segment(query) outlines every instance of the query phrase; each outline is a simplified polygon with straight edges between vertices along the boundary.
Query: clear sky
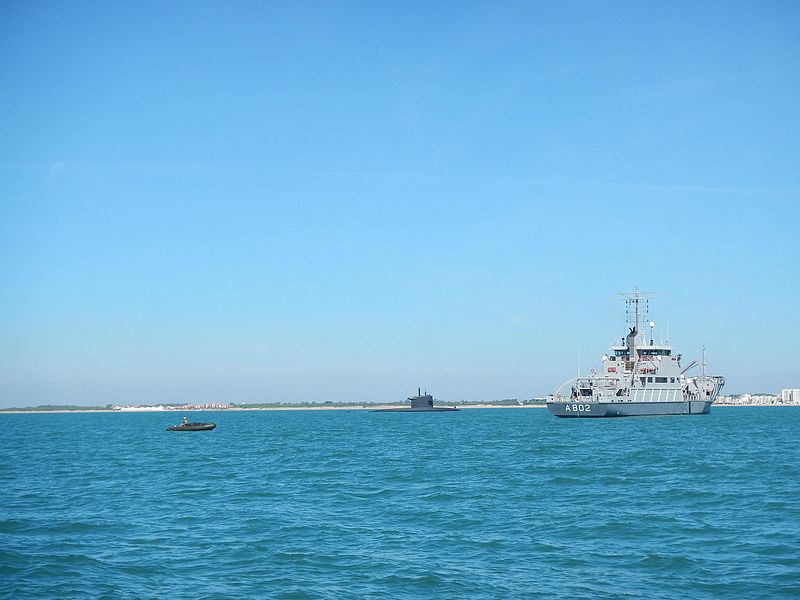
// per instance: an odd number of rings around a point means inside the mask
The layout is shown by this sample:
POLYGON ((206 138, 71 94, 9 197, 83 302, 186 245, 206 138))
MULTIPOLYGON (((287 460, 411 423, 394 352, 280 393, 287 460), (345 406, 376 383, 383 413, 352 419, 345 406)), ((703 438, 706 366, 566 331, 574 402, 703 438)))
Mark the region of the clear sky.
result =
POLYGON ((651 306, 656 326, 690 360, 706 346, 710 371, 727 376, 726 392, 773 392, 800 385, 798 297, 800 290, 800 3, 788 1, 748 2, 51 2, 7 0, 0 10, 0 406, 172 402, 395 401, 424 386, 443 402, 544 396, 581 367, 587 370, 624 331, 624 305, 614 295, 637 286, 660 296, 651 306))

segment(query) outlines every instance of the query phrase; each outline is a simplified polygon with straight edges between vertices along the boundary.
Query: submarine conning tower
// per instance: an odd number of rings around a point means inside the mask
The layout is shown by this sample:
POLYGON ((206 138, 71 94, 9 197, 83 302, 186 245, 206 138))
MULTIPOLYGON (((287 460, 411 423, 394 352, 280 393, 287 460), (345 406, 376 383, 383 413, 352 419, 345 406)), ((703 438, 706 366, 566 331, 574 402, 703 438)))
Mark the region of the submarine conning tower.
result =
POLYGON ((424 394, 421 393, 421 388, 418 388, 418 393, 416 396, 412 396, 407 399, 411 401, 411 409, 429 409, 433 408, 433 396, 426 393, 424 394))

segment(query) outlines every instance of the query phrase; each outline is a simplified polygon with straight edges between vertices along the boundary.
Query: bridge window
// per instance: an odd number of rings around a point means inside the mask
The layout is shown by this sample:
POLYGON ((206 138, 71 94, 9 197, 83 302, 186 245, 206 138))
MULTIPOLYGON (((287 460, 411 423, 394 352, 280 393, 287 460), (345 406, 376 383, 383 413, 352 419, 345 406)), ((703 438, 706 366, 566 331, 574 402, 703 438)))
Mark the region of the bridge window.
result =
POLYGON ((641 384, 644 388, 646 381, 646 377, 640 377, 641 384))
POLYGON ((656 383, 667 383, 667 377, 656 377, 655 380, 656 383))

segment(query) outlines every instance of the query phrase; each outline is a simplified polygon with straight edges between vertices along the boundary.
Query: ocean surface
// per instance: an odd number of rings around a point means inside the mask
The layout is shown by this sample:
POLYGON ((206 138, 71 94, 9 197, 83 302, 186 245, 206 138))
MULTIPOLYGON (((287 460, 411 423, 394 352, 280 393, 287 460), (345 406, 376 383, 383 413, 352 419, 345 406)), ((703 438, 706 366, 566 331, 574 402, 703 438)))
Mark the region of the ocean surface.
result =
POLYGON ((0 414, 0 598, 293 598, 767 598, 800 598, 800 407, 714 408, 708 416, 581 420, 560 420, 541 409, 464 410, 457 413, 375 413, 363 411, 271 411, 187 413, 191 420, 216 421, 217 430, 197 433, 166 432, 184 413, 0 414))

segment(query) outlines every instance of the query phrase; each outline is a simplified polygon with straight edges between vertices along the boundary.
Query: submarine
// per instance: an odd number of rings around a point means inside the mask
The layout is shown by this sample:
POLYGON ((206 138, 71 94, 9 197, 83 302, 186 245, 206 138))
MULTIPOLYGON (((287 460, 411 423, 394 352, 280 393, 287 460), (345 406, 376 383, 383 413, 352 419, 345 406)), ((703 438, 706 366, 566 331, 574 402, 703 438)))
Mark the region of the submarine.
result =
POLYGON ((421 388, 418 388, 418 394, 407 399, 411 401, 411 407, 406 407, 378 409, 372 412, 457 412, 461 410, 454 407, 438 407, 433 405, 433 396, 426 393, 422 395, 421 388))

